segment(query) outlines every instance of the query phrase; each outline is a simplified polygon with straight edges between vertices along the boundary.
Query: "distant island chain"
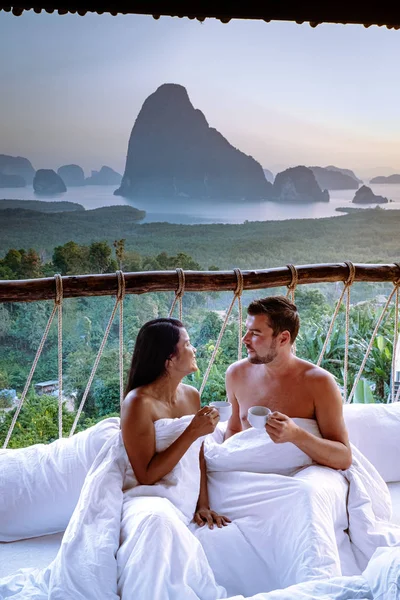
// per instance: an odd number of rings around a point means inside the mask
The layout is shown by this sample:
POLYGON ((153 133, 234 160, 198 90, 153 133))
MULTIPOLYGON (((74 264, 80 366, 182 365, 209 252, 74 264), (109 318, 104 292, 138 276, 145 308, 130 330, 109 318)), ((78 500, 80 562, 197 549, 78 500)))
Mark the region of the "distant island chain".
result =
MULTIPOLYGON (((187 201, 204 199, 249 201, 260 200, 295 203, 330 202, 329 190, 356 190, 352 201, 356 204, 383 204, 389 202, 388 198, 376 194, 359 179, 352 170, 339 168, 333 165, 324 167, 301 165, 289 168, 275 175, 250 156, 231 145, 223 135, 214 128, 210 127, 203 113, 193 107, 186 89, 182 85, 167 83, 162 85, 146 99, 136 119, 130 135, 123 176, 105 165, 86 178, 83 169, 77 164, 61 165, 57 171, 50 169, 34 169, 30 161, 26 158, 0 154, 0 188, 18 188, 32 185, 36 195, 45 196, 65 193, 67 188, 92 185, 115 186, 114 195, 132 199, 159 198, 187 201)), ((373 178, 370 183, 400 184, 400 173, 386 177, 382 176, 373 178)))

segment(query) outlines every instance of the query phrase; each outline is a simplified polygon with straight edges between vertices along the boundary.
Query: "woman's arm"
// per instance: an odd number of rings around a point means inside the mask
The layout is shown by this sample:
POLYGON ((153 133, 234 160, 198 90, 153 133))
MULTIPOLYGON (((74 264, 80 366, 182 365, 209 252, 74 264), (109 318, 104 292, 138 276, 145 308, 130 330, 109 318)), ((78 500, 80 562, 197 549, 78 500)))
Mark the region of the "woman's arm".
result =
POLYGON ((212 432, 218 420, 218 412, 207 406, 197 412, 192 421, 181 435, 165 450, 159 453, 156 452, 155 433, 154 423, 152 419, 151 408, 149 400, 141 395, 133 396, 126 398, 122 406, 121 419, 121 425, 122 435, 126 451, 136 477, 139 483, 152 485, 161 479, 173 469, 191 445, 197 438, 212 432))
POLYGON ((210 509, 209 504, 207 480, 206 462, 204 455, 204 444, 202 444, 200 452, 200 470, 201 474, 200 485, 200 491, 194 520, 198 526, 203 526, 206 522, 211 530, 213 528, 215 522, 219 528, 226 525, 232 521, 228 517, 220 515, 210 509))

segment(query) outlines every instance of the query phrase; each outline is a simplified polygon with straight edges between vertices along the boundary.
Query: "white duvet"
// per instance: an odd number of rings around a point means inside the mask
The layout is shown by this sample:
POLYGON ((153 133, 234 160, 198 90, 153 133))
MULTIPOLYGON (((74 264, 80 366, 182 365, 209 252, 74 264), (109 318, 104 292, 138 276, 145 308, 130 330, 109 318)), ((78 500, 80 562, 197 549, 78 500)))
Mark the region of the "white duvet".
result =
MULTIPOLYGON (((27 600, 214 600, 230 597, 237 600, 254 595, 254 600, 308 600, 319 598, 326 600, 400 600, 400 547, 400 529, 387 523, 390 513, 390 499, 386 486, 373 467, 354 450, 354 465, 343 473, 310 464, 309 459, 291 444, 274 445, 264 431, 248 430, 221 444, 216 435, 207 439, 205 448, 209 474, 209 490, 212 507, 232 518, 232 524, 222 529, 207 530, 190 523, 195 508, 199 487, 199 439, 189 450, 171 473, 154 486, 137 486, 118 431, 105 443, 86 478, 78 503, 65 533, 60 550, 52 563, 44 570, 24 569, 0 582, 0 599, 27 600)), ((161 419, 155 423, 157 450, 165 449, 188 426, 191 416, 178 419, 161 419)), ((305 421, 300 425, 313 429, 315 422, 305 421)))
MULTIPOLYGON (((302 582, 345 576, 360 575, 378 547, 400 546, 400 528, 389 523, 391 516, 391 501, 387 486, 372 465, 353 447, 353 465, 346 471, 339 471, 313 464, 310 458, 291 443, 275 444, 264 431, 251 428, 232 437, 222 443, 222 435, 207 438, 205 446, 208 474, 210 502, 214 510, 230 517, 233 524, 223 530, 193 529, 197 538, 201 541, 218 582, 226 587, 228 594, 232 595, 238 591, 245 596, 286 587, 302 582)), ((320 436, 316 420, 295 419, 298 425, 315 435, 320 436)))

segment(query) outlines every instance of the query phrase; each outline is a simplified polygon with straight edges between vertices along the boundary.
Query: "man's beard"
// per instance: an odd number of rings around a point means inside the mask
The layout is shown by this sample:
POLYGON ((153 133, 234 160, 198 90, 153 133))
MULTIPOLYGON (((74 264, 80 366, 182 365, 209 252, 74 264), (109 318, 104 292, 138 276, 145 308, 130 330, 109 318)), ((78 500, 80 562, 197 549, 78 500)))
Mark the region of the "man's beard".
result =
POLYGON ((277 356, 278 353, 276 349, 276 340, 272 340, 274 341, 272 342, 269 350, 265 356, 261 356, 256 353, 255 352, 255 356, 248 356, 248 361, 252 364, 268 364, 272 362, 277 356))

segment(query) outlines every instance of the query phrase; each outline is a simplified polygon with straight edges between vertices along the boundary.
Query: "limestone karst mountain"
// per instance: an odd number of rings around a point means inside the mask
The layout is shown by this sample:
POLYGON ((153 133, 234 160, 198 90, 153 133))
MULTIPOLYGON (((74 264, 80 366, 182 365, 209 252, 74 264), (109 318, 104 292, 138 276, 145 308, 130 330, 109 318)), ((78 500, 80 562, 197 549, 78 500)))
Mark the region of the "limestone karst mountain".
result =
POLYGON ((249 199, 267 199, 271 194, 272 186, 266 179, 261 166, 256 160, 235 148, 215 129, 210 127, 202 112, 194 108, 184 87, 176 84, 164 84, 146 99, 133 127, 129 143, 125 170, 121 185, 115 194, 130 197, 149 197, 197 199, 206 198, 224 199, 228 198, 249 199))
POLYGON ((296 166, 277 174, 275 178, 273 187, 274 197, 276 201, 296 203, 321 202, 328 202, 330 198, 329 193, 326 189, 322 191, 318 184, 312 170, 304 166, 296 166))

